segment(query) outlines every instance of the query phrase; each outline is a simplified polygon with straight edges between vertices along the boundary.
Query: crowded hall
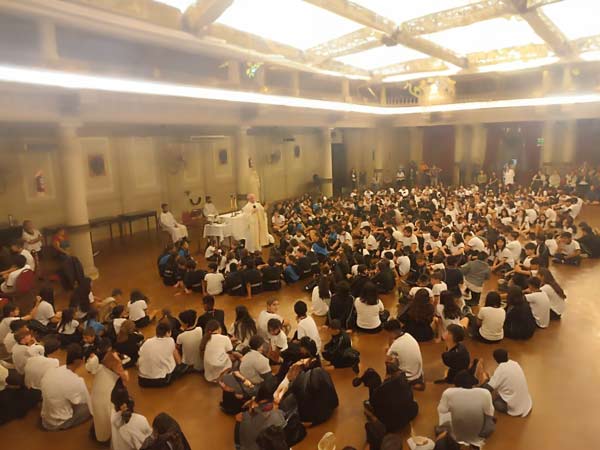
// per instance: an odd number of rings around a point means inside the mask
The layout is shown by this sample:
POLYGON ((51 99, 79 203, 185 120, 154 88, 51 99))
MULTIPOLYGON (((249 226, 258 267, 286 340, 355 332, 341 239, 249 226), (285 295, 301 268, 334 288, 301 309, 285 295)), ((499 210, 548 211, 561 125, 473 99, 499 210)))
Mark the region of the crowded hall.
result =
POLYGON ((0 436, 1 448, 89 450, 551 450, 599 448, 595 420, 600 394, 593 388, 600 372, 596 293, 600 243, 600 0, 1 0, 0 5, 0 436))

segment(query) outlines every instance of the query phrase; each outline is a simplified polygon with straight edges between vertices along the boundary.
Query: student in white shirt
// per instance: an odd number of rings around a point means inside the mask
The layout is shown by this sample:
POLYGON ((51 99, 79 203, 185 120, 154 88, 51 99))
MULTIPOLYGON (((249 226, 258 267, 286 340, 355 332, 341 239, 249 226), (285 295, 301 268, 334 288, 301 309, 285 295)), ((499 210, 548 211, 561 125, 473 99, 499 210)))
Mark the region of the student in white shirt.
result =
POLYGON ((513 261, 516 263, 520 261, 521 257, 522 250, 522 246, 518 239, 519 239, 519 233, 515 231, 510 233, 508 241, 506 247, 511 253, 513 261))
POLYGON ((555 263, 573 265, 578 266, 581 261, 581 249, 579 243, 573 239, 572 233, 566 231, 561 233, 558 243, 558 248, 553 260, 555 263))
POLYGON ((37 343, 31 331, 27 328, 23 327, 14 334, 16 343, 13 347, 11 351, 13 364, 16 370, 20 375, 24 375, 26 362, 29 358, 40 355, 44 356, 44 347, 37 343))
POLYGON ((182 363, 187 366, 187 370, 201 371, 203 368, 203 362, 200 353, 200 344, 202 340, 203 334, 202 328, 196 326, 197 314, 195 310, 190 309, 184 311, 179 314, 179 319, 185 328, 177 337, 176 343, 182 357, 182 363))
POLYGON ((22 255, 16 255, 13 257, 15 269, 10 271, 6 276, 5 280, 0 286, 0 290, 4 293, 10 294, 16 292, 17 288, 17 280, 21 273, 27 270, 31 270, 26 262, 26 258, 22 255))
POLYGON ((251 338, 249 343, 250 351, 242 357, 239 370, 243 377, 247 379, 256 386, 272 376, 269 360, 265 355, 268 351, 268 345, 261 336, 256 335, 251 338))
POLYGON ((34 320, 44 327, 54 327, 60 320, 60 314, 55 313, 54 304, 54 293, 52 288, 42 288, 39 293, 40 300, 37 308, 34 314, 32 314, 34 320))
POLYGON ((305 302, 301 301, 297 301, 294 305, 294 310, 298 324, 296 335, 297 339, 301 339, 302 337, 307 336, 313 340, 317 346, 317 352, 321 354, 321 340, 317 326, 313 318, 307 315, 308 312, 308 308, 305 302))
POLYGON ((493 290, 487 293, 484 306, 480 308, 477 318, 479 327, 475 335, 478 339, 486 343, 494 343, 498 342, 504 338, 504 324, 506 316, 506 312, 501 306, 501 298, 499 294, 493 290))
POLYGON ((516 362, 509 359, 507 350, 502 349, 496 349, 492 354, 498 365, 491 379, 486 373, 485 377, 489 379, 483 386, 493 392, 498 393, 493 402, 496 411, 508 414, 512 416, 523 417, 527 416, 531 411, 533 404, 524 372, 520 365, 516 362))
POLYGON ((31 320, 35 315, 37 311, 38 306, 41 300, 42 299, 38 296, 36 300, 35 304, 31 311, 28 315, 21 317, 20 314, 20 308, 15 304, 10 302, 5 304, 2 309, 2 316, 3 318, 0 322, 0 341, 1 343, 10 332, 10 323, 14 321, 19 319, 27 321, 31 320))
POLYGON ((318 285, 314 287, 312 293, 311 300, 312 313, 317 316, 326 316, 329 310, 329 306, 331 302, 331 293, 329 287, 329 279, 325 276, 321 276, 318 285))
POLYGON ((142 415, 134 412, 134 402, 125 388, 114 390, 111 396, 111 401, 114 408, 111 415, 111 450, 139 450, 143 445, 145 440, 152 435, 153 430, 146 418, 142 415))
POLYGON ((528 289, 529 293, 525 294, 525 298, 530 305, 532 313, 539 328, 547 328, 550 321, 550 300, 545 292, 540 290, 541 282, 539 278, 532 277, 527 280, 528 289))
POLYGON ((133 290, 130 295, 130 300, 127 305, 129 320, 135 322, 137 328, 140 329, 149 325, 151 321, 155 319, 157 311, 154 311, 148 314, 148 299, 140 290, 133 290))
POLYGON ((283 351, 287 350, 288 344, 287 336, 283 330, 283 326, 280 320, 273 318, 268 320, 268 341, 270 346, 269 353, 269 359, 275 363, 281 363, 282 359, 280 356, 283 351))
POLYGON ((261 311, 256 321, 257 325, 257 334, 264 338, 268 340, 269 336, 268 323, 270 319, 278 319, 282 323, 285 329, 285 322, 283 318, 278 313, 279 301, 275 298, 272 297, 266 300, 266 310, 261 311))
POLYGON ((557 320, 561 318, 566 308, 566 295, 565 293, 552 274, 548 269, 543 267, 539 269, 537 276, 542 281, 541 291, 546 293, 550 301, 550 318, 553 320, 557 320))
POLYGON ((26 263, 29 268, 34 271, 36 270, 36 261, 34 257, 30 251, 24 248, 24 243, 23 239, 18 239, 12 243, 10 249, 13 254, 19 254, 25 257, 26 263))
POLYGON ((24 248, 34 255, 40 252, 42 247, 43 237, 41 232, 35 228, 31 220, 25 220, 23 223, 23 231, 21 237, 24 243, 24 248))
POLYGON ((363 236, 363 244, 365 249, 370 252, 375 252, 379 248, 379 244, 376 239, 371 233, 371 229, 369 225, 361 228, 361 232, 363 236))
POLYGON ((61 319, 57 327, 57 332, 61 340, 63 347, 71 343, 79 343, 81 339, 80 322, 74 319, 74 310, 70 308, 66 308, 61 313, 61 319))
POLYGON ((42 344, 44 348, 44 354, 32 356, 26 360, 24 371, 24 383, 27 388, 39 390, 41 389, 41 381, 45 374, 51 369, 59 367, 59 359, 48 357, 60 348, 60 341, 55 335, 47 335, 42 340, 42 344))
POLYGON ((395 260, 396 270, 399 276, 403 277, 409 274, 411 266, 410 256, 405 256, 403 250, 397 250, 394 254, 395 260))
POLYGON ((401 323, 396 319, 391 319, 384 324, 383 328, 388 336, 390 343, 387 353, 387 355, 395 354, 398 360, 401 369, 405 374, 407 379, 414 389, 421 390, 425 390, 422 356, 418 342, 409 334, 403 332, 401 323))
POLYGON ((418 240, 417 236, 413 232, 413 228, 409 226, 405 226, 403 229, 403 234, 399 238, 398 242, 400 243, 402 249, 408 246, 411 250, 413 252, 417 251, 418 247, 418 240))
POLYGON ((181 364, 181 358, 176 346, 175 342, 171 336, 171 326, 166 322, 160 321, 156 327, 156 336, 148 339, 141 346, 139 352, 138 367, 139 371, 138 378, 138 384, 142 387, 160 387, 169 385, 182 372, 176 368, 181 364))
POLYGON ((224 372, 232 367, 232 358, 238 359, 241 355, 233 353, 233 346, 229 337, 221 334, 221 325, 215 320, 211 320, 206 324, 205 332, 200 345, 200 350, 204 363, 204 375, 206 380, 210 382, 218 382, 221 376, 224 372))
POLYGON ((212 295, 214 296, 223 293, 223 284, 225 279, 222 273, 217 272, 217 263, 210 263, 208 266, 210 272, 206 274, 204 278, 205 287, 205 291, 208 295, 212 295))
POLYGON ((357 328, 361 331, 368 333, 376 333, 380 331, 381 327, 381 319, 380 315, 384 310, 383 302, 378 298, 376 286, 370 282, 366 282, 360 297, 355 299, 354 304, 357 315, 357 328))
POLYGON ((433 294, 434 304, 439 303, 441 293, 448 290, 447 284, 443 280, 445 274, 441 271, 437 270, 432 273, 431 278, 432 287, 431 290, 432 296, 433 294))
POLYGON ((41 381, 42 403, 41 415, 43 428, 49 431, 63 430, 77 426, 91 418, 90 410, 91 404, 89 393, 84 380, 75 373, 84 364, 82 347, 77 344, 71 344, 67 349, 66 365, 48 370, 41 381))

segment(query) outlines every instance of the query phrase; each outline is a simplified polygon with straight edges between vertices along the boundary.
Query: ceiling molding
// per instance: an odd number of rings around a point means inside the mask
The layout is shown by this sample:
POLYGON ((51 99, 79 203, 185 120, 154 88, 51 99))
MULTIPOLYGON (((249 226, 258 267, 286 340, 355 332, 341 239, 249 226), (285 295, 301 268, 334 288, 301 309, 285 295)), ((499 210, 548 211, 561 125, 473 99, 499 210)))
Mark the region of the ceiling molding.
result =
POLYGON ((311 48, 307 50, 306 54, 313 55, 317 58, 321 58, 325 59, 334 58, 371 49, 376 47, 381 46, 381 38, 386 34, 368 27, 366 27, 340 37, 311 48))

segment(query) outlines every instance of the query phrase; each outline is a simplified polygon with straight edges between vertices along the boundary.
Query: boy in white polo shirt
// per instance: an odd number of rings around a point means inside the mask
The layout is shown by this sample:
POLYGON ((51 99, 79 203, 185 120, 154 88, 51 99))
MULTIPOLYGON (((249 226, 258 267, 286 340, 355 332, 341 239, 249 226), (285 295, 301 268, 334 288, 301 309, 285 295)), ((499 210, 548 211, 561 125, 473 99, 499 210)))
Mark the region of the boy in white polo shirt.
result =
POLYGON ((210 263, 208 267, 210 272, 206 274, 204 278, 205 286, 205 292, 209 295, 220 295, 223 291, 223 284, 225 280, 223 274, 217 272, 217 263, 210 263))

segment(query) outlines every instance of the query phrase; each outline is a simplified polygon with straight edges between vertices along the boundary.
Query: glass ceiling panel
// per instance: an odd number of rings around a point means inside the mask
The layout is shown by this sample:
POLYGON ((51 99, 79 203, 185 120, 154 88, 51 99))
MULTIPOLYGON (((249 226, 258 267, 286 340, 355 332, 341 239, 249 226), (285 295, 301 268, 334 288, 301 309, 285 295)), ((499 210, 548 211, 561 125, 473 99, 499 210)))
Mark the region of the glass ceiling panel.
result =
POLYGON ((564 0, 564 1, 548 5, 542 8, 543 12, 548 16, 565 35, 570 40, 572 40, 591 35, 600 34, 600 0, 564 0))
POLYGON ((532 44, 543 44, 544 42, 531 28, 525 21, 519 18, 497 18, 476 23, 463 27, 455 28, 427 35, 421 36, 464 56, 469 53, 488 51, 495 49, 532 44))
POLYGON ((422 58, 427 58, 430 56, 400 45, 392 47, 381 46, 361 52, 343 56, 335 59, 338 61, 356 67, 367 70, 371 70, 389 65, 422 58))
POLYGON ((300 0, 235 0, 233 4, 220 16, 217 22, 239 30, 258 35, 265 38, 304 50, 362 28, 363 26, 300 0))
POLYGON ((353 2, 370 10, 399 24, 400 23, 412 19, 433 13, 466 5, 472 3, 476 3, 480 0, 416 0, 412 1, 406 0, 352 0, 353 2))
POLYGON ((159 3, 163 3, 165 4, 176 8, 183 12, 191 5, 196 3, 196 0, 154 0, 159 3))

